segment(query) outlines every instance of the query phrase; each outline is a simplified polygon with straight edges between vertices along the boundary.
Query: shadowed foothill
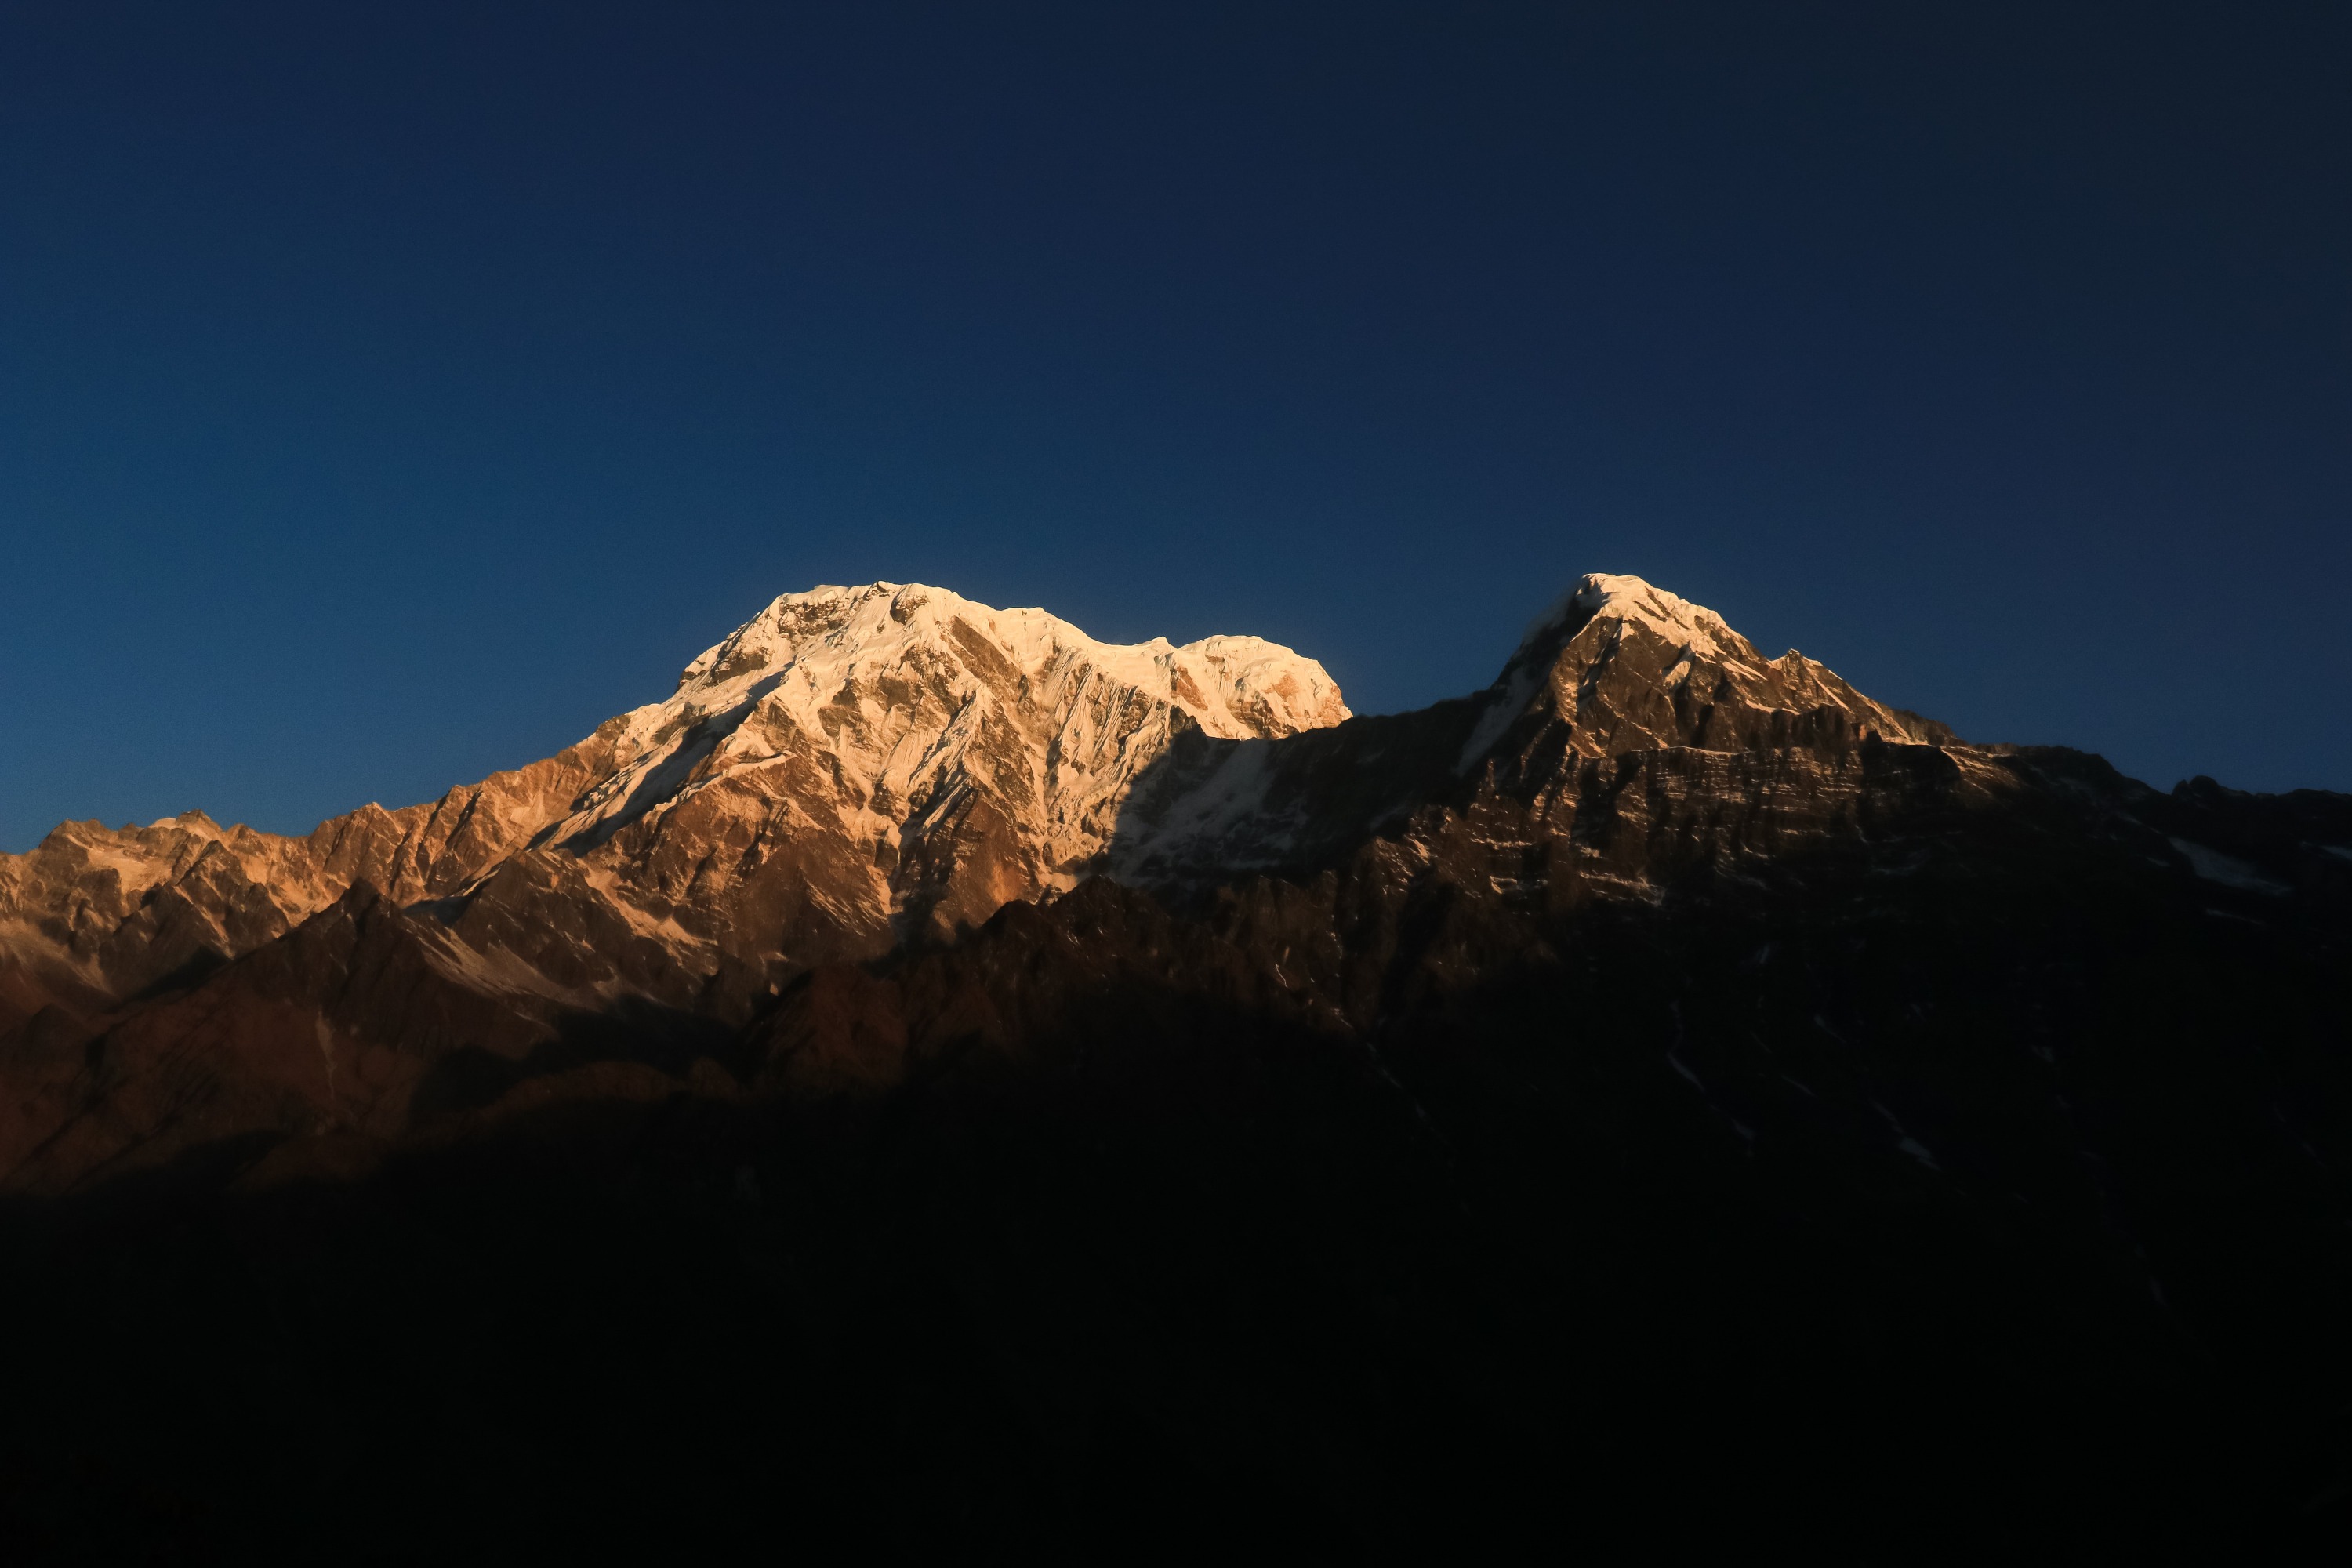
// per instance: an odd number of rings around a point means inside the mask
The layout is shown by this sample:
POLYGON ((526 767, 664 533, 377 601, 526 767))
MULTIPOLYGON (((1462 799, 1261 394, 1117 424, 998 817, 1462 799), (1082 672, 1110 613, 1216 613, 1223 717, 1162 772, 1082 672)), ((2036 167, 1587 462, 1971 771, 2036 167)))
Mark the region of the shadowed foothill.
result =
POLYGON ((677 689, 550 759, 397 812, 371 807, 291 839, 185 816, 122 830, 70 823, 0 870, 0 1297, 29 1356, 0 1418, 0 1522, 19 1541, 236 1559, 331 1538, 363 1562, 636 1538, 688 1548, 737 1537, 895 1551, 1199 1555, 1245 1538, 1292 1555, 1394 1561, 1535 1546, 1639 1556, 1781 1543, 1837 1561, 2322 1550, 2351 1522, 2352 799, 2143 786, 2084 752, 1968 742, 1634 577, 1591 575, 1535 624, 1487 689, 1409 714, 1355 718, 1316 661, 1250 637, 1108 646, 1052 617, 893 583, 787 595, 685 669, 677 689))

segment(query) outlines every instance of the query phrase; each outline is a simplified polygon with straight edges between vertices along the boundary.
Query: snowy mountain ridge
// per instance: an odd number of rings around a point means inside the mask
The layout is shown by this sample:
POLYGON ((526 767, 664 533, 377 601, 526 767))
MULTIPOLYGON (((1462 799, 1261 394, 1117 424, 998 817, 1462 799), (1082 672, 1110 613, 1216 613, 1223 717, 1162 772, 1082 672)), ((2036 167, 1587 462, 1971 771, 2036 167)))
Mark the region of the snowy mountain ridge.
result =
POLYGON ((1316 661, 1254 636, 1113 646, 1038 609, 995 610, 940 588, 886 583, 785 594, 687 666, 670 697, 614 718, 562 753, 394 812, 370 805, 297 838, 221 826, 197 812, 138 829, 68 823, 26 856, 0 857, 0 991, 27 1013, 58 999, 85 1009, 149 984, 203 952, 234 956, 278 937, 362 883, 404 907, 435 905, 462 923, 508 907, 515 941, 554 920, 550 899, 589 923, 543 956, 583 1005, 653 984, 683 1003, 711 984, 742 1002, 810 963, 884 950, 911 930, 953 931, 1012 902, 1072 888, 1101 858, 1125 794, 1177 735, 1274 738, 1349 718, 1338 686, 1316 661))
POLYGON ((1336 683, 1317 661, 1254 636, 1110 645, 1038 608, 998 610, 933 585, 885 582, 783 594, 685 667, 671 695, 614 718, 564 752, 398 811, 370 805, 297 838, 220 826, 198 812, 137 829, 69 823, 25 857, 0 857, 0 988, 26 1014, 54 1000, 96 1008, 211 955, 230 958, 277 939, 362 885, 404 909, 436 909, 449 930, 425 946, 472 985, 521 973, 520 988, 594 1007, 641 992, 677 1005, 736 1012, 814 963, 876 955, 919 932, 946 938, 1013 902, 1053 898, 1096 873, 1146 886, 1301 867, 1490 773, 1525 780, 1557 753, 1591 758, 1672 748, 1737 752, 1849 733, 1934 746, 1952 739, 1942 727, 1875 703, 1800 654, 1769 661, 1716 614, 1630 575, 1584 576, 1530 629, 1492 686, 1466 701, 1355 724, 1336 683), (476 963, 467 942, 528 953, 517 963, 476 963))
POLYGON ((1041 809, 1053 865, 1081 863, 1099 849, 1106 809, 1165 742, 1169 726, 1188 723, 1220 738, 1281 735, 1349 718, 1338 687, 1318 663, 1259 637, 1215 636, 1177 648, 1160 637, 1138 646, 1107 645, 1040 609, 994 610, 938 587, 881 583, 783 595, 686 668, 671 698, 625 714, 613 742, 627 761, 551 834, 560 842, 597 840, 635 816, 660 811, 733 770, 768 765, 798 746, 818 746, 835 757, 845 783, 879 817, 892 817, 904 802, 940 803, 967 768, 988 716, 1020 724, 1034 745, 1021 789, 1041 809), (916 685, 944 680, 956 711, 935 730, 902 700, 916 685))
MULTIPOLYGON (((508 995, 527 1011, 607 1009, 632 996, 711 1016, 739 1016, 814 964, 875 958, 911 941, 953 940, 1010 903, 1053 900, 1096 875, 1146 888, 1207 888, 1248 876, 1306 876, 1365 840, 1448 819, 1495 789, 1533 801, 1546 833, 1583 847, 1542 875, 1555 887, 1650 885, 1630 832, 1632 796, 1588 797, 1581 761, 1676 755, 1782 756, 1789 777, 1847 764, 1805 758, 1868 738, 1931 748, 1953 742, 1944 727, 1877 703, 1796 652, 1769 661, 1717 615, 1631 575, 1586 575, 1536 625, 1485 692, 1414 713, 1356 720, 1318 662, 1254 636, 1108 645, 1040 609, 995 609, 935 586, 886 582, 784 594, 686 666, 670 695, 617 716, 563 752, 397 811, 370 805, 296 838, 220 826, 198 812, 137 829, 68 823, 25 857, 0 857, 0 1008, 22 1016, 56 1004, 86 1015, 177 974, 266 947, 361 890, 419 919, 417 961, 470 992, 508 995)), ((1746 854, 1744 837, 1706 829, 1719 854, 1746 854)))
POLYGON ((1716 612, 1658 588, 1637 575, 1589 573, 1532 623, 1514 656, 1525 653, 1574 616, 1635 621, 1670 640, 1680 640, 1700 653, 1717 654, 1735 647, 1753 651, 1747 640, 1730 628, 1716 612))

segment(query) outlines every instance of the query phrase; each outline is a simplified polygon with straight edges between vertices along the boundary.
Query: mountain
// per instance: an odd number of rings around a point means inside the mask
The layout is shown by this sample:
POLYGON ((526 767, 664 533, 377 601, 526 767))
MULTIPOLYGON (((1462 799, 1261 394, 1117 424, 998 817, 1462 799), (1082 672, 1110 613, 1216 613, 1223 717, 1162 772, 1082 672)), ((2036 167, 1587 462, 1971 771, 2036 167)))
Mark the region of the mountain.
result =
POLYGON ((630 1005, 732 1024, 812 963, 877 956, 908 936, 950 935, 1004 905, 1065 892, 1100 858, 1124 793, 1177 734, 1270 738, 1349 718, 1335 684, 1316 662, 1252 637, 1107 646, 1039 610, 995 611, 932 587, 881 584, 786 595, 686 667, 671 697, 613 719, 561 754, 397 812, 369 805, 295 839, 218 826, 199 812, 142 827, 68 823, 24 857, 0 857, 0 1020, 58 1050, 88 1039, 111 1052, 103 1090, 79 1062, 18 1106, 0 1141, 0 1181, 73 1183, 102 1163, 152 1158, 263 1121, 289 1133, 337 1125, 391 1134, 406 1125, 424 1068, 446 1048, 522 1052, 558 1036, 566 1022, 630 1005), (217 998, 291 963, 284 987, 215 1041, 217 998), (121 1005, 173 992, 249 953, 256 962, 208 989, 120 1018, 121 1005), (215 1095, 244 1096, 257 1075, 276 1109, 216 1107, 215 1095), (276 1040, 280 1066, 262 1068, 261 1037, 276 1040), (381 983, 398 994, 358 996, 350 987, 381 983))
MULTIPOLYGON (((908 930, 982 920, 1003 903, 1066 890, 1099 854, 1127 785, 1181 731, 1223 738, 1282 736, 1349 718, 1336 686, 1317 663, 1253 637, 1114 647, 1037 610, 994 611, 939 589, 882 584, 786 595, 687 667, 670 698, 611 720, 563 753, 395 813, 370 805, 296 839, 220 827, 199 812, 142 829, 68 823, 26 857, 0 858, 15 1005, 103 1005, 146 986, 198 957, 232 958, 279 936, 363 882, 402 905, 478 895, 485 877, 540 875, 664 954, 666 966, 736 1013, 771 980, 826 956, 880 952, 908 930)), ((615 983, 601 967, 589 989, 615 983)))
POLYGON ((670 698, 614 719, 563 753, 397 812, 371 806, 290 839, 187 816, 140 828, 70 823, 0 868, 0 1294, 43 1359, 0 1427, 0 1521, 57 1542, 112 1519, 135 1540, 226 1552, 346 1528, 386 1490, 442 1500, 385 1534, 389 1555, 446 1554, 437 1519, 480 1518, 509 1546, 614 1512, 668 1542, 749 1523, 871 1550, 1205 1550, 1238 1535, 1354 1559, 1578 1541, 1620 1554, 1769 1541, 1856 1556, 2310 1544, 2352 1504, 2352 798, 2143 786, 2079 752, 1969 743, 1634 577, 1591 575, 1534 624, 1487 689, 1410 714, 1353 717, 1318 664, 1255 637, 1109 647, 1050 616, 892 583, 788 595, 687 667, 670 698))

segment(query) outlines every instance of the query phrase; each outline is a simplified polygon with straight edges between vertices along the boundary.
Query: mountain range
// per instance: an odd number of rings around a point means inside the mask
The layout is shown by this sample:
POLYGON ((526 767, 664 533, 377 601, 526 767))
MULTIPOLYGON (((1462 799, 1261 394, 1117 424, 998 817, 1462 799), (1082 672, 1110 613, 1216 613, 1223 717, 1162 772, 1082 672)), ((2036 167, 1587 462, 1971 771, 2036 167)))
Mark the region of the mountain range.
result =
POLYGON ((289 838, 188 814, 142 826, 69 822, 0 868, 0 1290, 33 1366, 0 1423, 0 1522, 53 1550, 108 1529, 138 1551, 242 1556, 329 1532, 387 1561, 638 1529, 676 1546, 708 1531, 895 1550, 1200 1552, 1237 1538, 1360 1561, 1530 1542, 1622 1555, 1775 1541, 1861 1559, 2325 1542, 2352 1506, 2352 797, 2143 785, 2077 751, 1971 743, 1636 577, 1589 575, 1534 624, 1486 689, 1408 714, 1354 716, 1315 660, 1253 637, 1107 646, 1053 616, 896 583, 786 594, 684 668, 675 689, 551 757, 395 811, 370 805, 289 838))

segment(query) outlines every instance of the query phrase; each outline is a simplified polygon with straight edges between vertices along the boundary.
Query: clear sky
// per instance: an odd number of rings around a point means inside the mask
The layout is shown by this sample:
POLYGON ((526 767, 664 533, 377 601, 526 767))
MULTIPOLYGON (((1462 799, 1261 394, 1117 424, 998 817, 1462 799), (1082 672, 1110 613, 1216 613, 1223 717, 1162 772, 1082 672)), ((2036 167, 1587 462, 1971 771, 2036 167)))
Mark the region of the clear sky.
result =
POLYGON ((2077 743, 2162 786, 2199 771, 2249 788, 2352 782, 2352 6, 1754 6, 1209 5, 0 5, 0 848, 24 849, 61 817, 147 820, 190 807, 291 831, 372 799, 400 805, 558 749, 611 713, 667 693, 678 668, 782 590, 888 577, 1055 611, 1101 637, 1257 632, 1321 658, 1361 711, 1402 709, 1486 684, 1528 619, 1584 570, 1632 572, 1716 608, 1772 654, 1795 644, 1878 697, 1946 719, 1969 738, 2077 743))

